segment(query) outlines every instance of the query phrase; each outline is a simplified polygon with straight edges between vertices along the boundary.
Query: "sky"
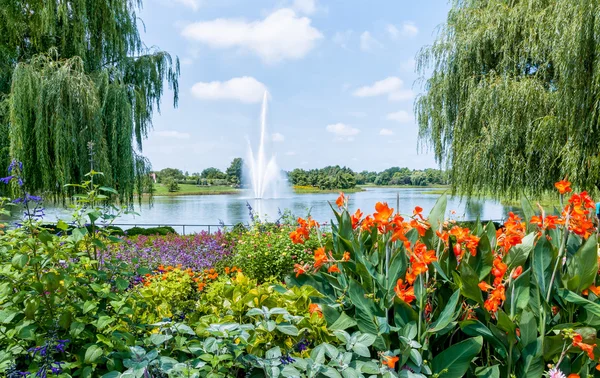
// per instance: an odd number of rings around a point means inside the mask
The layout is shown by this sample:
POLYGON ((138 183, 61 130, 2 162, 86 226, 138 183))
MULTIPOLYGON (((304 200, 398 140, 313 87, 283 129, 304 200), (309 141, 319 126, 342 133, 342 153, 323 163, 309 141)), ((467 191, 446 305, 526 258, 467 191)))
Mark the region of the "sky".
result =
POLYGON ((415 58, 420 49, 434 42, 439 27, 445 20, 449 6, 446 0, 146 0, 138 15, 143 21, 142 38, 148 47, 157 47, 180 59, 179 104, 174 109, 172 92, 166 91, 160 110, 153 117, 153 129, 144 143, 143 154, 150 159, 155 170, 171 167, 194 173, 211 166, 225 170, 235 157, 247 157, 248 145, 256 145, 260 129, 261 104, 264 92, 268 90, 268 111, 267 120, 269 153, 275 156, 279 167, 286 170, 320 168, 330 165, 348 166, 356 171, 369 170, 379 171, 396 165, 417 169, 438 167, 432 154, 418 147, 418 133, 413 110, 415 98, 424 90, 415 69, 415 58))

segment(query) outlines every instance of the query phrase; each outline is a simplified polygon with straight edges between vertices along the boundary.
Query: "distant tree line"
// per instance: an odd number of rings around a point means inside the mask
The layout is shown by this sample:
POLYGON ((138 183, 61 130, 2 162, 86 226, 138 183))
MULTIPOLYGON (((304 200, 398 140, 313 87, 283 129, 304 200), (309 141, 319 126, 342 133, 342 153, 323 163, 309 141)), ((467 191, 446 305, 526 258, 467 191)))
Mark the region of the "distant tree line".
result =
POLYGON ((179 184, 187 184, 203 186, 230 186, 237 187, 241 186, 243 161, 241 158, 235 158, 225 172, 223 172, 217 168, 212 167, 204 169, 201 173, 195 173, 183 172, 182 170, 174 168, 166 168, 156 172, 157 181, 165 186, 171 192, 175 192, 179 190, 179 184))
POLYGON ((363 171, 356 174, 356 184, 361 185, 371 184, 378 185, 407 185, 418 186, 441 185, 448 185, 448 180, 446 172, 436 169, 412 170, 406 167, 392 167, 378 173, 373 171, 363 171))
POLYGON ((325 190, 330 189, 348 189, 353 188, 357 185, 367 185, 369 184, 387 186, 388 185, 408 185, 417 186, 444 185, 448 184, 447 176, 445 172, 437 169, 413 170, 406 168, 395 167, 389 168, 381 172, 369 171, 363 171, 359 173, 353 172, 349 167, 329 166, 324 168, 307 170, 301 169, 295 169, 288 173, 289 181, 296 186, 309 186, 325 190))
POLYGON ((347 189, 354 188, 357 184, 355 174, 350 168, 335 166, 328 166, 321 169, 316 169, 306 170, 297 168, 288 173, 288 178, 292 185, 297 186, 308 186, 318 188, 323 190, 334 189, 347 189))
MULTIPOLYGON (((323 168, 306 170, 298 168, 286 173, 291 184, 295 186, 308 186, 323 190, 344 189, 351 189, 359 185, 409 185, 414 186, 447 185, 448 181, 446 172, 436 169, 413 170, 408 168, 392 167, 381 172, 369 171, 355 172, 348 167, 328 166, 323 168)), ((175 192, 179 190, 179 184, 189 184, 203 186, 227 186, 240 187, 242 183, 243 158, 235 158, 225 172, 213 167, 206 168, 201 173, 191 173, 173 168, 166 168, 155 173, 157 177, 157 181, 167 187, 169 191, 175 192)))

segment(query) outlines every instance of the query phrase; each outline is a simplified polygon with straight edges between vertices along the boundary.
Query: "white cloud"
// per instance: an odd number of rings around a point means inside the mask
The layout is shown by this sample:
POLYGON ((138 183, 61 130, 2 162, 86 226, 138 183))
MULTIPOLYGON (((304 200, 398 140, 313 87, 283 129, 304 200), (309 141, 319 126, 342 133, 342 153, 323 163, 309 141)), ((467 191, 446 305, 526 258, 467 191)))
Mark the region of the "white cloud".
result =
POLYGON ((271 136, 273 142, 283 142, 285 139, 284 135, 280 133, 276 132, 277 133, 273 133, 271 136))
POLYGON ((402 110, 397 112, 391 113, 389 113, 386 117, 387 120, 394 121, 401 123, 408 123, 413 121, 413 116, 406 111, 402 110))
POLYGON ((386 28, 386 29, 388 33, 392 39, 396 39, 399 37, 400 33, 400 31, 394 25, 390 24, 388 24, 386 28))
POLYGON ((414 37, 418 34, 419 30, 415 23, 413 22, 404 22, 402 25, 401 29, 402 31, 402 35, 408 37, 414 37))
POLYGON ((326 126, 326 130, 331 133, 335 134, 335 140, 340 141, 353 141, 355 136, 360 133, 360 129, 341 123, 337 123, 335 124, 331 124, 326 126))
POLYGON ((311 26, 311 20, 306 17, 297 16, 293 9, 285 8, 276 10, 263 20, 249 22, 241 19, 217 19, 210 21, 193 23, 183 29, 182 34, 186 38, 206 44, 211 47, 220 49, 237 48, 250 51, 258 55, 266 62, 272 64, 288 59, 299 59, 305 56, 323 36, 317 29, 311 26))
POLYGON ((189 133, 174 131, 158 131, 153 134, 155 135, 164 138, 184 139, 188 139, 191 137, 189 133))
POLYGON ((290 156, 295 156, 296 154, 296 152, 294 151, 287 151, 285 154, 285 155, 290 156))
POLYGON ((264 84, 251 77, 246 76, 235 78, 222 82, 218 81, 208 82, 199 82, 193 85, 191 91, 194 96, 200 99, 213 100, 237 100, 246 103, 257 103, 261 101, 267 88, 264 84))
POLYGON ((199 9, 201 1, 199 0, 175 0, 176 3, 179 3, 190 8, 195 11, 199 9))
POLYGON ((383 136, 389 136, 394 135, 394 133, 393 131, 389 129, 384 128, 380 130, 379 134, 383 136))
POLYGON ((347 30, 343 32, 336 32, 332 39, 334 43, 338 44, 339 45, 343 48, 345 49, 349 49, 348 44, 352 36, 353 32, 352 30, 347 30))
POLYGON ((384 46, 367 31, 366 31, 361 34, 360 39, 360 46, 361 50, 365 51, 369 51, 373 49, 374 48, 379 48, 384 46))
POLYGON ((293 7, 293 9, 297 10, 298 12, 303 13, 308 15, 312 14, 316 11, 317 7, 317 3, 316 5, 317 0, 294 0, 293 7))
POLYGON ((414 37, 418 34, 419 30, 414 22, 407 21, 408 22, 403 22, 399 30, 394 24, 389 24, 386 26, 386 30, 392 39, 397 39, 401 36, 410 38, 414 37))
POLYGON ((384 95, 387 95, 389 100, 394 101, 400 101, 412 99, 414 95, 413 91, 403 88, 404 83, 399 77, 389 77, 387 78, 376 82, 372 85, 368 86, 364 86, 355 90, 352 94, 356 97, 372 97, 384 95))

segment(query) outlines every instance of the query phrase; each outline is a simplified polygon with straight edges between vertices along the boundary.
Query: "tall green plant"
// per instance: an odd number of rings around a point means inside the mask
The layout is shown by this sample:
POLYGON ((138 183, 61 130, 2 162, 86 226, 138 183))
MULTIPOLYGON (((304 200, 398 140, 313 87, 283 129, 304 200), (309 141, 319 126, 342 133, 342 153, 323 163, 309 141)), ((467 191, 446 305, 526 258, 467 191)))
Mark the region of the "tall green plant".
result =
MULTIPOLYGON (((596 229, 590 214, 595 204, 585 191, 571 196, 560 214, 536 213, 526 200, 522 202, 529 225, 512 213, 499 231, 491 224, 470 230, 459 226, 453 220, 444 220, 446 197, 440 199, 426 219, 418 207, 406 220, 383 203, 377 203, 375 214, 364 217, 360 210, 353 214, 348 213, 345 195, 337 200, 340 211, 334 210, 337 222, 332 222, 333 240, 315 251, 315 264, 296 265, 296 276, 288 280, 293 285, 311 285, 326 297, 316 299, 331 329, 349 332, 358 330, 375 338, 369 352, 371 357, 380 356, 382 365, 389 365, 391 377, 407 369, 424 376, 455 378, 466 376, 488 376, 541 377, 548 365, 565 373, 588 374, 600 363, 594 353, 600 323, 595 320, 600 313, 600 288, 596 287, 598 266, 596 229)), ((309 223, 301 220, 300 227, 290 236, 297 242, 304 242, 309 236, 309 223)), ((570 191, 569 182, 559 184, 561 195, 570 191)))
POLYGON ((452 0, 452 6, 435 42, 422 50, 418 58, 418 68, 426 77, 424 95, 417 100, 416 109, 421 139, 429 143, 439 161, 449 165, 451 182, 458 192, 471 194, 481 190, 500 196, 520 196, 522 190, 538 194, 547 191, 555 181, 567 176, 580 188, 599 188, 600 181, 598 117, 600 110, 598 104, 600 68, 597 39, 600 32, 600 0, 568 1, 452 0))
POLYGON ((142 5, 141 1, 120 0, 108 2, 99 0, 37 1, 3 0, 0 9, 0 124, 9 126, 9 141, 5 137, 0 144, 0 164, 7 161, 7 152, 26 166, 26 178, 31 190, 52 192, 58 196, 74 193, 66 190, 64 184, 83 181, 88 162, 86 144, 90 140, 96 143, 96 169, 105 173, 104 183, 116 188, 125 201, 132 202, 134 192, 141 194, 142 186, 140 178, 149 174, 149 163, 141 156, 142 142, 150 127, 154 110, 159 108, 165 80, 174 92, 174 104, 177 105, 179 62, 163 51, 147 48, 140 39, 135 11, 142 5))

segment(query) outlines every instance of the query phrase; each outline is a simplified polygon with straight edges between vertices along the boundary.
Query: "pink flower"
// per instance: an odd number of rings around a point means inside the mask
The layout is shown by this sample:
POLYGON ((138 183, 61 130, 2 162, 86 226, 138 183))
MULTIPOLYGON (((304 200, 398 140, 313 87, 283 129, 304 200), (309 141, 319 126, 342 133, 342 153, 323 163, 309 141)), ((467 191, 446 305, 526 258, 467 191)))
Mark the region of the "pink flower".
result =
POLYGON ((555 367, 556 368, 552 368, 548 373, 548 377, 551 378, 566 378, 566 377, 560 370, 555 367))

